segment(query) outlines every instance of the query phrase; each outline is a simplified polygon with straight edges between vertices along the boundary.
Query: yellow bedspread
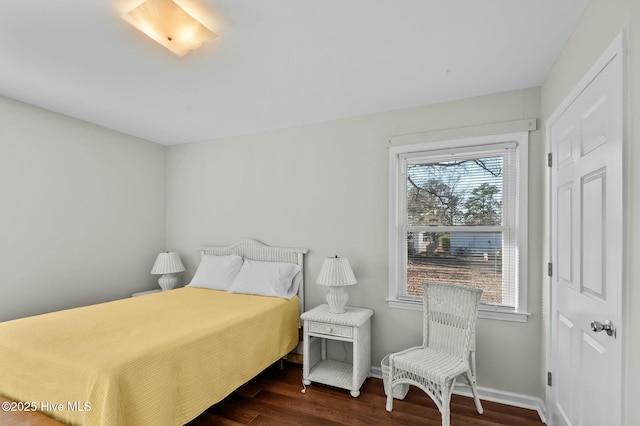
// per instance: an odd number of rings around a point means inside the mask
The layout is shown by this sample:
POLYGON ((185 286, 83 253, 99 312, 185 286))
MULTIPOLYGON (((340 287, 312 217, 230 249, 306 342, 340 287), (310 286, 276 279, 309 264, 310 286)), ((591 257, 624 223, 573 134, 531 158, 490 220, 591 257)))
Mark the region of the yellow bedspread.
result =
POLYGON ((48 415, 66 423, 88 425, 181 425, 191 420, 294 348, 298 342, 298 300, 227 293, 222 291, 187 287, 171 291, 0 323, 0 394, 12 400, 27 402, 48 415))

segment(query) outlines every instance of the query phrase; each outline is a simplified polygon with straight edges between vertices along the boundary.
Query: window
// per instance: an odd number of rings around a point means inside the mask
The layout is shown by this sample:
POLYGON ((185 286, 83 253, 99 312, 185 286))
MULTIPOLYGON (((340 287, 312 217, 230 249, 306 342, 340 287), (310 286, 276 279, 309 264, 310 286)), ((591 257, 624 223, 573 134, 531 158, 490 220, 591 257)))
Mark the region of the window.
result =
POLYGON ((390 271, 389 306, 421 309, 423 281, 446 282, 470 286, 483 289, 479 316, 526 322, 526 256, 527 170, 528 132, 512 134, 390 147, 390 244, 389 257, 390 271))

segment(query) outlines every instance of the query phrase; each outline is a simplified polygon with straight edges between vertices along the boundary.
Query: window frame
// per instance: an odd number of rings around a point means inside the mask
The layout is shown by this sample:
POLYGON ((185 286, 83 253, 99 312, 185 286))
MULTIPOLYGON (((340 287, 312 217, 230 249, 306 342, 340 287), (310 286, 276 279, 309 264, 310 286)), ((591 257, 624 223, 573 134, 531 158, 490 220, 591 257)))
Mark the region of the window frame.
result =
POLYGON ((387 299, 388 307, 415 310, 422 310, 422 298, 404 298, 406 286, 406 245, 403 237, 404 215, 406 211, 406 200, 401 185, 407 185, 403 170, 401 157, 414 154, 426 157, 442 155, 443 151, 448 151, 454 154, 462 154, 469 152, 495 151, 496 144, 516 143, 515 159, 516 187, 515 195, 516 199, 512 205, 516 208, 514 225, 516 258, 516 272, 518 279, 516 286, 516 308, 481 303, 478 316, 484 318, 522 322, 526 322, 530 314, 527 311, 527 256, 528 202, 528 145, 529 133, 526 131, 494 135, 398 145, 389 147, 389 294, 387 299))

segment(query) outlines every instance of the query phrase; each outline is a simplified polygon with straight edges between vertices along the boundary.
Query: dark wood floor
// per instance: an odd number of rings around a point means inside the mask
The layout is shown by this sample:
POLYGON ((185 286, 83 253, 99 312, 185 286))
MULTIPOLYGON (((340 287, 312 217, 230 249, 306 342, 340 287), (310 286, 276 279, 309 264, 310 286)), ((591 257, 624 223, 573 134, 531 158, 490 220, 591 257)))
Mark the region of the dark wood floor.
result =
MULTIPOLYGON (((316 384, 307 387, 307 394, 300 393, 302 372, 301 365, 287 364, 283 372, 274 367, 269 369, 225 399, 212 407, 192 422, 188 426, 221 425, 363 425, 371 426, 384 425, 441 425, 440 414, 433 402, 419 389, 412 387, 404 400, 394 400, 394 410, 389 414, 385 409, 385 398, 382 381, 374 378, 367 379, 361 389, 361 395, 357 398, 351 397, 348 391, 316 384)), ((535 411, 483 401, 484 415, 477 414, 472 398, 453 395, 451 425, 513 426, 543 425, 535 411)))

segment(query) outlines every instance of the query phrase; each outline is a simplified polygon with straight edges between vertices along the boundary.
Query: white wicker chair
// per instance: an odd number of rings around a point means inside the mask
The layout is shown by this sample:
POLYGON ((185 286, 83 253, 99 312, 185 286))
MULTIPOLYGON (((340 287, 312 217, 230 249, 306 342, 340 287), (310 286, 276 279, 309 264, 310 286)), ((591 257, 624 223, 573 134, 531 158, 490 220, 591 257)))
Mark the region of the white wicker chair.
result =
POLYGON ((393 389, 395 385, 408 384, 419 387, 434 401, 441 413, 443 426, 450 426, 450 398, 457 377, 462 374, 472 390, 478 412, 482 415, 482 407, 477 395, 475 377, 475 359, 472 360, 473 372, 469 360, 473 358, 470 348, 472 334, 475 334, 475 324, 482 290, 456 285, 424 282, 423 345, 389 355, 389 380, 387 380, 387 411, 393 411, 393 389))

